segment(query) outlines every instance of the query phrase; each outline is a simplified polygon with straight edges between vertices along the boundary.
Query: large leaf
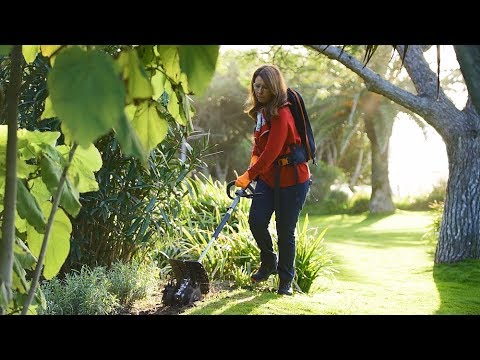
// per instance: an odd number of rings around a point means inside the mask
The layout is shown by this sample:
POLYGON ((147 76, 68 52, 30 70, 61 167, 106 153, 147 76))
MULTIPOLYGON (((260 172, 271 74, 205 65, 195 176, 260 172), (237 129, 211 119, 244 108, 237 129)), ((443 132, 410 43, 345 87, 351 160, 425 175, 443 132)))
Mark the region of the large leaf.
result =
POLYGON ((158 51, 160 60, 164 68, 166 74, 173 82, 178 83, 180 80, 180 76, 181 72, 179 58, 178 48, 176 46, 158 45, 156 50, 158 51))
MULTIPOLYGON (((55 149, 50 147, 46 147, 46 150, 40 162, 42 173, 42 179, 53 197, 56 194, 63 169, 66 162, 60 153, 55 149)), ((79 200, 79 193, 72 185, 67 175, 67 178, 63 186, 62 194, 60 200, 60 204, 68 213, 74 217, 77 215, 81 207, 79 200)))
POLYGON ((48 77, 48 85, 53 108, 56 114, 66 125, 71 132, 75 140, 81 145, 88 145, 117 125, 124 109, 125 92, 123 84, 116 71, 114 62, 110 56, 97 50, 86 52, 77 47, 73 47, 63 50, 57 57, 56 62, 48 77))
POLYGON ((143 147, 148 153, 164 139, 168 130, 168 122, 160 113, 157 109, 158 104, 153 101, 144 101, 138 105, 132 123, 135 130, 143 147))
POLYGON ((164 91, 165 76, 162 72, 158 71, 157 71, 151 79, 151 83, 153 87, 153 99, 157 100, 163 93, 164 91))
POLYGON ((40 234, 45 232, 46 219, 43 214, 35 198, 29 191, 25 186, 21 180, 17 178, 17 210, 20 217, 27 220, 29 224, 33 226, 40 234))
POLYGON ((33 63, 39 51, 39 45, 22 45, 22 52, 26 62, 29 64, 33 63))
POLYGON ((38 203, 39 204, 40 204, 51 199, 51 195, 47 187, 41 178, 35 178, 30 180, 29 181, 30 193, 35 197, 38 203))
POLYGON ((44 111, 43 111, 39 120, 43 120, 45 119, 52 118, 56 117, 55 110, 54 112, 52 103, 50 95, 48 96, 45 101, 45 106, 44 111))
POLYGON ((33 255, 30 250, 24 243, 22 240, 17 237, 14 246, 14 254, 17 259, 21 265, 23 269, 33 270, 37 262, 37 260, 33 255))
POLYGON ((149 80, 146 74, 142 63, 141 63, 135 50, 132 50, 127 52, 122 52, 117 60, 122 71, 123 78, 127 85, 127 93, 129 99, 148 99, 152 97, 153 93, 152 85, 149 80))
POLYGON ((184 45, 179 48, 180 64, 181 71, 187 75, 189 87, 197 95, 201 95, 209 85, 215 71, 215 69, 219 51, 219 45, 208 45, 204 46, 198 45, 184 45))
POLYGON ((43 56, 48 57, 49 57, 57 51, 62 45, 40 45, 40 50, 43 56))
MULTIPOLYGON (((99 170, 102 165, 102 158, 97 148, 92 143, 86 148, 78 146, 75 152, 67 174, 68 177, 79 193, 94 191, 98 191, 98 184, 95 177, 94 172, 99 170)), ((63 145, 57 147, 57 149, 64 157, 67 161, 69 155, 70 147, 63 145)))
POLYGON ((181 117, 180 112, 180 106, 177 95, 173 89, 169 81, 166 81, 165 86, 165 90, 168 95, 168 102, 167 109, 171 116, 180 124, 184 126, 186 125, 185 120, 181 117))
POLYGON ((131 122, 134 118, 136 106, 130 105, 125 108, 125 114, 121 117, 119 125, 114 129, 116 133, 116 137, 120 143, 123 154, 127 156, 133 156, 145 163, 148 156, 148 154, 143 147, 137 135, 136 131, 132 128, 131 122), (129 113, 133 110, 133 111, 130 115, 129 113))
MULTIPOLYGON (((46 279, 51 279, 56 275, 67 258, 70 248, 70 238, 72 227, 68 217, 61 208, 58 208, 55 215, 47 246, 44 262, 43 274, 46 279)), ((27 241, 30 249, 33 255, 38 258, 39 257, 43 239, 43 235, 35 231, 33 227, 28 227, 27 232, 27 241)), ((46 202, 40 205, 46 217, 50 214, 53 205, 49 202, 46 202)))

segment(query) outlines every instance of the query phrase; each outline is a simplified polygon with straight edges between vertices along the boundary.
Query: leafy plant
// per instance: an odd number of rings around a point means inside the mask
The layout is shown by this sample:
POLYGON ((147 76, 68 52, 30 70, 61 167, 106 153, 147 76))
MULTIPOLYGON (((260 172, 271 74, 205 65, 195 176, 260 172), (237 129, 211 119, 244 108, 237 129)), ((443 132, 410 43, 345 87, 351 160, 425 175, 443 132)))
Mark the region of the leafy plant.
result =
POLYGON ((295 263, 296 273, 295 282, 303 292, 308 293, 316 279, 321 276, 325 276, 329 277, 337 271, 333 265, 333 258, 332 254, 328 252, 323 242, 327 227, 317 236, 317 229, 312 228, 308 228, 308 214, 306 214, 302 228, 299 223, 297 226, 297 245, 295 263))
MULTIPOLYGON (((195 92, 199 94, 206 88, 215 68, 219 46, 205 47, 147 46, 110 48, 104 46, 16 45, 0 47, 0 60, 10 62, 10 67, 6 105, 8 136, 0 136, 0 153, 6 153, 6 171, 0 172, 0 184, 5 184, 4 198, 0 258, 0 314, 12 308, 13 291, 21 296, 29 291, 21 313, 26 314, 36 293, 36 286, 45 261, 44 277, 50 278, 56 274, 69 248, 61 242, 60 249, 57 242, 48 244, 50 232, 55 224, 55 215, 59 206, 74 218, 81 209, 79 193, 97 190, 97 184, 91 171, 96 171, 98 163, 92 164, 76 155, 88 169, 86 173, 75 162, 74 152, 79 144, 79 149, 92 149, 95 140, 113 130, 121 145, 123 154, 137 157, 144 165, 151 151, 164 139, 168 131, 168 120, 174 119, 177 123, 190 129, 193 112, 187 95, 195 92), (25 64, 21 54, 28 64, 34 63, 38 54, 48 59, 51 65, 47 78, 48 93, 41 119, 60 118, 64 144, 57 143, 58 135, 42 135, 35 139, 17 140, 17 110, 19 89, 22 83, 22 70, 25 64), (18 196, 22 196, 19 203, 32 205, 18 208, 18 215, 34 228, 26 234, 27 246, 35 248, 36 266, 29 290, 23 267, 14 266, 14 245, 17 232, 24 233, 25 222, 17 226, 15 202, 18 196), (12 268, 20 280, 18 285, 12 283, 12 268), (35 187, 27 181, 39 179, 35 187), (44 233, 43 240, 36 235, 44 233), (17 195, 17 183, 20 190, 17 195), (4 55, 11 55, 5 60, 4 55)), ((39 82, 29 81, 30 88, 42 88, 43 72, 38 78, 39 82)), ((0 115, 3 111, 3 85, 0 89, 0 115)), ((27 118, 36 117, 37 111, 23 111, 27 118)), ((42 103, 45 95, 45 90, 38 98, 42 100, 33 102, 42 103)), ((69 222, 65 228, 69 236, 71 229, 69 222)), ((1 84, 8 83, 2 79, 1 84)))

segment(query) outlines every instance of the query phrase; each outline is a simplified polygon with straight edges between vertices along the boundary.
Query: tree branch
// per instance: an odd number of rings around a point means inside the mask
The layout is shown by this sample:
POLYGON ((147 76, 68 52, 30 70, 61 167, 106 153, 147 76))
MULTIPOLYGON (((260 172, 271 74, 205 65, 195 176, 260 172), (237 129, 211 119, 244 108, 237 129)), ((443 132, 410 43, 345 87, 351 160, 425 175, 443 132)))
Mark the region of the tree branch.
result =
MULTIPOLYGON (((458 110, 441 90, 438 101, 436 98, 436 76, 431 70, 425 60, 419 46, 409 46, 405 60, 405 66, 419 94, 415 95, 396 86, 384 79, 379 75, 366 67, 358 60, 344 51, 337 47, 326 45, 309 45, 309 47, 331 59, 338 61, 363 79, 368 90, 377 93, 386 97, 409 110, 421 116, 422 118, 439 132, 441 136, 447 137, 458 131, 458 122, 451 119, 465 119, 465 114, 458 110)), ((401 52, 403 53, 403 47, 399 47, 401 52)))
POLYGON ((70 150, 68 162, 64 169, 60 178, 57 191, 54 197, 51 211, 47 222, 44 236, 39 256, 37 262, 30 288, 22 310, 22 315, 26 315, 35 293, 38 282, 43 265, 44 260, 48 243, 49 237, 57 209, 60 201, 67 175, 68 170, 72 161, 75 151, 78 145, 79 144, 75 143, 70 150))

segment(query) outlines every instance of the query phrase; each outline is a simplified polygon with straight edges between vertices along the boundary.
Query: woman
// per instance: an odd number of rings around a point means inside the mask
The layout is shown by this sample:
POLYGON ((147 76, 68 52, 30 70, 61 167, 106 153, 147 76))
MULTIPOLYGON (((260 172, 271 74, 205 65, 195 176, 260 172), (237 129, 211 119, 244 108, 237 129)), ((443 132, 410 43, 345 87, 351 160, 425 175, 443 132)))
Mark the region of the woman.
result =
POLYGON ((281 71, 274 65, 263 65, 254 72, 250 85, 250 92, 245 112, 257 122, 254 132, 254 145, 252 149, 250 165, 246 172, 237 178, 235 184, 239 187, 245 188, 252 180, 256 180, 255 192, 263 194, 253 197, 250 210, 249 219, 250 229, 260 250, 261 266, 251 277, 252 282, 258 282, 266 280, 272 274, 279 273, 279 287, 277 293, 283 295, 292 295, 291 285, 295 275, 295 228, 311 182, 309 166, 306 162, 294 165, 290 164, 285 166, 277 158, 288 155, 295 146, 301 143, 300 137, 295 127, 295 123, 287 102, 287 87, 281 71), (278 258, 274 251, 271 237, 268 230, 268 225, 275 210, 276 228, 278 240, 278 258))

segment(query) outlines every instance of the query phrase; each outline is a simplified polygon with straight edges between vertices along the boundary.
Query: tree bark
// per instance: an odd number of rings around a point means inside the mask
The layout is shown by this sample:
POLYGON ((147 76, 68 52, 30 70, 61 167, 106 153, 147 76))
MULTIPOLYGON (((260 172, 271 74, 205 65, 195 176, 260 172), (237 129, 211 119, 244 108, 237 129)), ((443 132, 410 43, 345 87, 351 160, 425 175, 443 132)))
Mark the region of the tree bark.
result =
MULTIPOLYGON (((447 98, 441 88, 437 99, 436 75, 429 67, 424 57, 421 46, 409 46, 405 59, 405 67, 416 88, 418 95, 412 94, 390 83, 363 65, 360 61, 345 53, 340 58, 341 48, 323 45, 315 45, 310 47, 332 59, 337 60, 361 77, 368 89, 382 95, 403 106, 420 116, 439 133, 446 145, 449 165, 449 176, 447 184, 447 193, 441 227, 435 257, 435 263, 449 263, 471 258, 480 259, 480 226, 478 222, 480 215, 480 204, 479 200, 480 188, 480 118, 470 99, 463 110, 457 109, 451 100, 447 98)), ((399 47, 400 53, 403 54, 403 48, 399 47)))

